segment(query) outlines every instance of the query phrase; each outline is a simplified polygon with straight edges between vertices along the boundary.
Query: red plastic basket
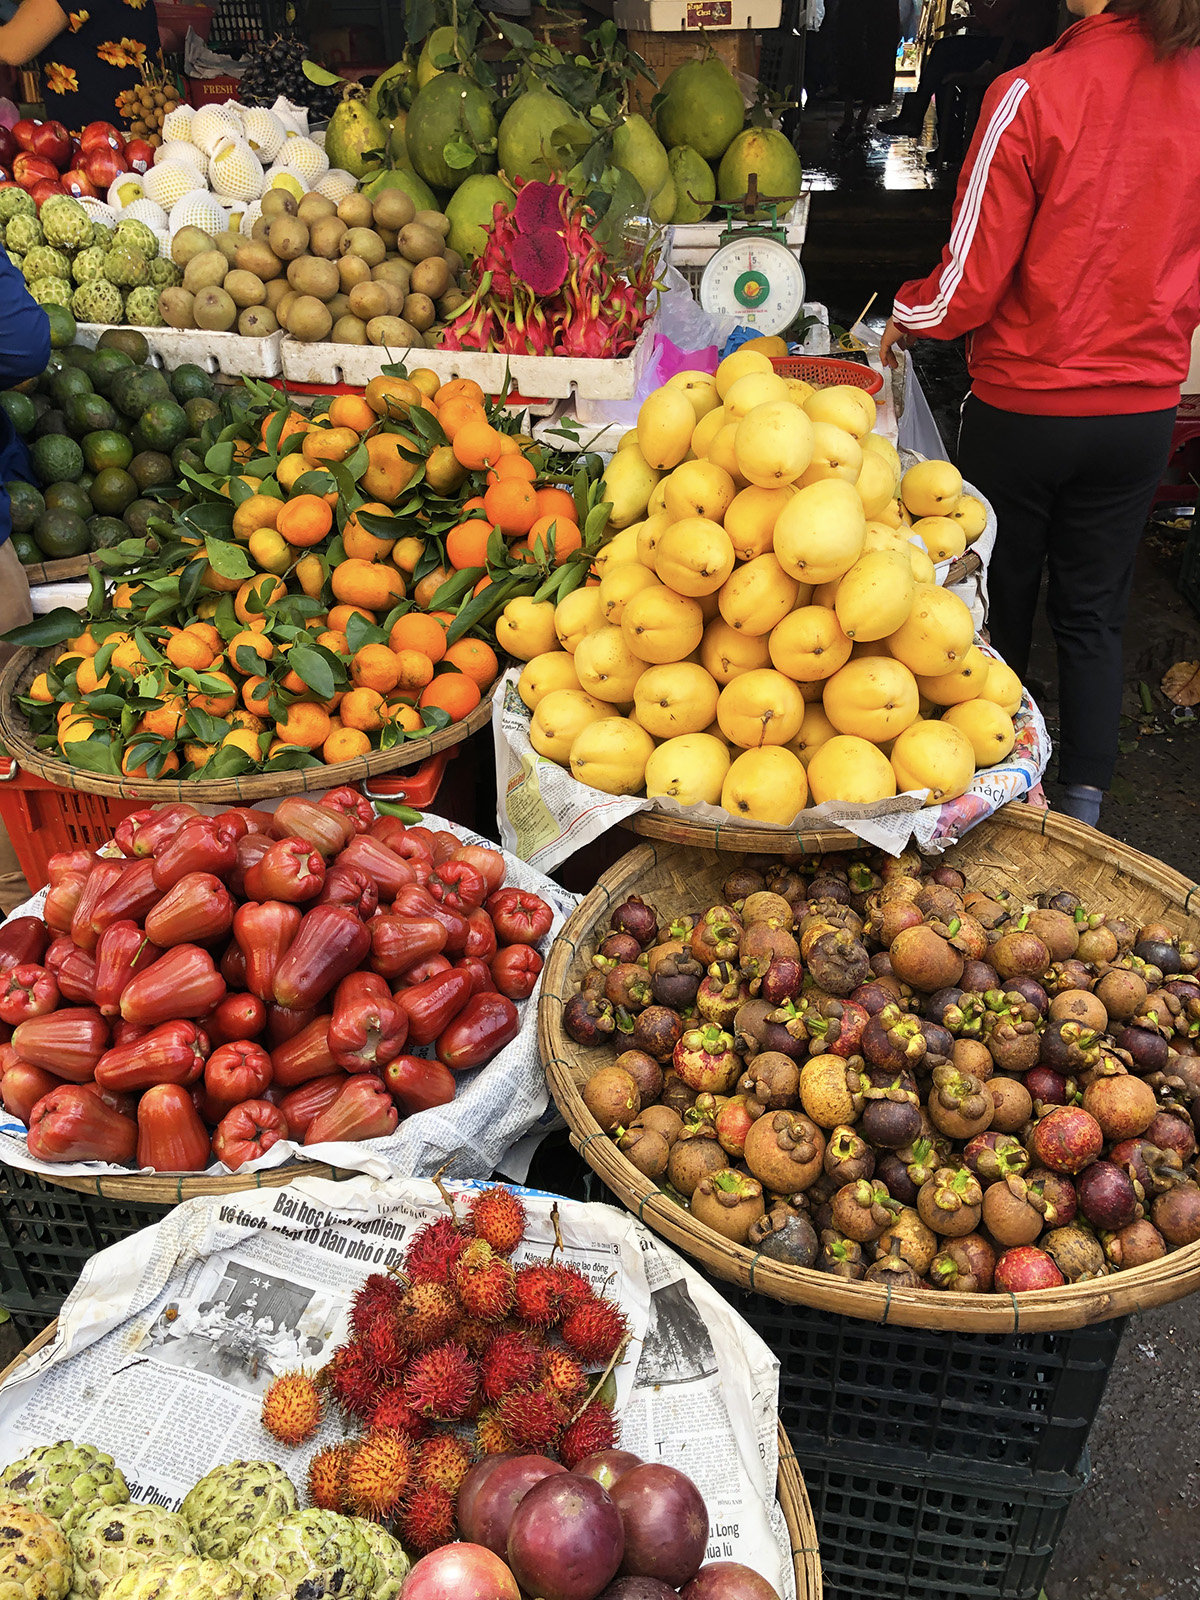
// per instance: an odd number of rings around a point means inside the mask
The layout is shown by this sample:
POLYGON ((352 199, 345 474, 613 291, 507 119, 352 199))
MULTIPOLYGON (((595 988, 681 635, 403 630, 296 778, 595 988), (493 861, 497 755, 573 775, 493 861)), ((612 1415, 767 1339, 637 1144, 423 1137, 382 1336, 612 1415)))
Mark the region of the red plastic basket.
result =
POLYGON ((791 355, 784 357, 772 357, 772 366, 781 377, 800 379, 818 388, 844 384, 858 387, 872 395, 878 395, 883 387, 883 376, 860 363, 832 358, 791 355))
POLYGON ((124 801, 56 786, 21 770, 13 759, 0 756, 0 816, 30 890, 36 890, 48 882, 47 863, 52 854, 82 848, 94 850, 111 839, 119 821, 146 805, 140 801, 124 801))

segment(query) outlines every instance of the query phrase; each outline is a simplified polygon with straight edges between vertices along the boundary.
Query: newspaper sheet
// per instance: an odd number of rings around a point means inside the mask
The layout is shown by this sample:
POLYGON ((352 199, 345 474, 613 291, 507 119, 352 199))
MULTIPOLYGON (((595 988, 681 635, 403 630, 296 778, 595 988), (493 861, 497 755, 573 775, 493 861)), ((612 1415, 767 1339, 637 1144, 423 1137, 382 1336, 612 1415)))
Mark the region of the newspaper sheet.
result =
MULTIPOLYGON (((292 1160, 321 1162, 382 1178, 394 1175, 429 1175, 448 1163, 451 1175, 466 1178, 489 1173, 502 1165, 506 1152, 534 1128, 550 1105, 537 1045, 537 1009, 540 981, 529 998, 517 1004, 521 1026, 520 1034, 486 1066, 458 1075, 456 1095, 452 1103, 405 1118, 390 1137, 359 1143, 342 1142, 307 1146, 281 1140, 262 1158, 239 1169, 243 1174, 278 1166, 292 1160)), ((23 1125, 0 1107, 0 1163, 51 1175, 125 1173, 130 1169, 103 1162, 45 1163, 30 1155, 23 1125)), ((537 946, 543 958, 578 899, 535 868, 506 851, 506 883, 539 894, 550 906, 555 917, 549 934, 537 946)), ((450 830, 467 842, 496 848, 495 842, 428 812, 423 821, 431 830, 450 830)), ((45 897, 44 889, 11 915, 39 914, 45 897)), ((229 1169, 215 1160, 207 1171, 222 1175, 229 1169)), ((432 1055, 432 1047, 421 1047, 412 1053, 432 1055)), ((517 1178, 525 1176, 525 1170, 510 1172, 517 1178)))
MULTIPOLYGON (((290 1368, 323 1366, 346 1335, 350 1297, 368 1274, 399 1263, 412 1230, 447 1211, 433 1183, 407 1178, 378 1183, 365 1175, 341 1184, 304 1175, 288 1188, 197 1198, 180 1205, 160 1223, 92 1257, 64 1306, 57 1338, 0 1388, 0 1464, 16 1459, 34 1446, 67 1437, 94 1444, 114 1455, 135 1500, 177 1509, 185 1493, 212 1466, 234 1459, 274 1459, 301 1488, 313 1453, 343 1436, 340 1420, 329 1414, 316 1437, 293 1450, 272 1439, 258 1422, 262 1394, 275 1375, 290 1368)), ((629 1216, 613 1208, 521 1190, 530 1217, 515 1261, 547 1260, 555 1245, 553 1210, 556 1206, 565 1259, 618 1299, 631 1324, 630 1350, 616 1372, 621 1445, 646 1459, 666 1461, 693 1476, 711 1513, 708 1559, 735 1559, 757 1570, 788 1600, 796 1597, 787 1532, 775 1499, 777 1362, 763 1342, 701 1277, 629 1216)))

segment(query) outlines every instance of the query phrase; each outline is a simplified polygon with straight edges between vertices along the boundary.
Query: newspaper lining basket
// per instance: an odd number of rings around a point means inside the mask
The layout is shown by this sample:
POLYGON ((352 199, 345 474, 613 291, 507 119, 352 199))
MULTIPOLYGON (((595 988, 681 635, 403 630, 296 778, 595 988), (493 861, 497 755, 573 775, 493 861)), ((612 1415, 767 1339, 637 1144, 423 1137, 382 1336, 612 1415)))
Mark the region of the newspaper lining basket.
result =
MULTIPOLYGON (((639 845, 606 872, 568 920, 552 949, 544 972, 539 1012, 539 1037, 551 1092, 570 1129, 572 1142, 599 1176, 643 1222, 714 1275, 771 1297, 870 1321, 927 1328, 1002 1333, 1075 1328, 1169 1302, 1200 1289, 1200 1242, 1178 1249, 1156 1262, 1093 1281, 1029 1293, 972 1295, 911 1290, 841 1280, 814 1270, 783 1266, 704 1227, 633 1167, 588 1112, 579 1089, 591 1072, 612 1059, 610 1051, 577 1046, 561 1026, 562 1013, 607 926, 609 910, 635 891, 662 912, 697 908, 719 899, 729 860, 718 853, 673 844, 639 845)), ((1093 910, 1111 909, 1144 921, 1164 919, 1193 938, 1200 936, 1200 889, 1176 871, 1069 818, 1012 804, 978 826, 944 858, 966 872, 973 885, 1034 891, 1068 884, 1093 910)))
MULTIPOLYGON (((777 1429, 779 1458, 777 1482, 777 1494, 788 1532, 798 1600, 822 1600, 822 1583, 817 1532, 810 1503, 794 1451, 781 1424, 777 1429)), ((0 1373, 0 1384, 13 1377, 34 1354, 54 1339, 58 1326, 56 1320, 39 1333, 0 1373)))
POLYGON ((226 779, 141 780, 80 770, 53 753, 36 748, 27 719, 15 699, 26 691, 35 676, 53 662, 57 651, 20 650, 0 673, 0 737, 8 753, 27 771, 59 786, 116 798, 229 804, 310 792, 318 793, 423 762, 438 752, 458 744, 490 723, 493 685, 467 717, 426 737, 406 740, 388 750, 371 751, 366 756, 334 764, 265 773, 249 773, 226 779))

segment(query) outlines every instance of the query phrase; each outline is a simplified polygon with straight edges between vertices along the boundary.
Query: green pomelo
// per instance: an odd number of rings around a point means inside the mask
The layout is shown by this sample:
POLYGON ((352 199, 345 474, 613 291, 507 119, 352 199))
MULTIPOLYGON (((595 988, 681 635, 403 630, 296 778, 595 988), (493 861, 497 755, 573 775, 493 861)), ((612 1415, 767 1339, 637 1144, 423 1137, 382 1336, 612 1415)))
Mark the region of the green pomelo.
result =
POLYGON ((450 223, 447 245, 468 260, 472 260, 482 252, 486 243, 484 228, 492 223, 494 206, 498 202, 511 209, 512 193, 495 175, 477 174, 467 178, 450 199, 445 213, 450 223))
POLYGON ((149 346, 145 336, 135 329, 127 328, 109 328, 98 337, 96 350, 111 350, 124 351, 136 365, 144 365, 149 356, 149 346))
POLYGON ((118 467, 108 467, 97 473, 89 492, 91 505, 95 513, 107 516, 119 516, 139 495, 138 485, 130 473, 118 467))
POLYGON ((396 116, 407 107, 406 91, 410 91, 410 82, 415 76, 415 70, 411 61, 405 57, 396 62, 377 78, 369 93, 368 108, 372 114, 382 119, 396 116))
POLYGON ((412 165, 407 146, 406 131, 408 116, 407 110, 401 109, 396 115, 389 135, 387 147, 390 166, 412 170, 412 165))
POLYGON ((96 473, 108 467, 127 468, 134 454, 132 443, 128 436, 114 429, 106 429, 87 432, 80 441, 87 469, 96 473))
POLYGON ((667 151, 644 117, 632 113, 616 130, 613 136, 612 157, 614 164, 630 172, 640 183, 648 201, 652 201, 668 181, 670 175, 667 151))
POLYGON ((30 455, 35 474, 40 484, 45 485, 61 482, 76 482, 84 471, 84 463, 82 450, 75 440, 64 435, 47 435, 35 440, 30 449, 30 455))
POLYGON ((129 537, 129 528, 122 519, 107 515, 94 515, 86 520, 92 548, 96 550, 113 547, 129 537))
POLYGON ((667 180, 649 203, 648 212, 651 221, 660 225, 670 223, 674 215, 677 197, 674 179, 668 175, 667 180))
POLYGON ((326 133, 325 149, 332 165, 348 172, 358 180, 379 167, 379 158, 368 159, 368 152, 381 151, 386 147, 388 135, 384 124, 371 113, 364 99, 348 98, 339 103, 331 118, 326 133))
POLYGON ((741 129, 744 119, 744 106, 741 92, 729 68, 716 57, 682 63, 670 73, 663 86, 664 99, 657 112, 657 132, 667 147, 689 146, 706 160, 718 160, 741 129))
POLYGON ((580 151, 564 156, 555 150, 552 139, 557 130, 569 128, 590 142, 592 132, 577 116, 569 104, 559 96, 546 89, 533 89, 518 97, 509 108, 501 123, 498 138, 499 167, 512 182, 517 179, 551 181, 573 164, 580 151))
POLYGON ((406 145, 414 170, 428 185, 453 191, 472 174, 490 170, 494 165, 494 157, 478 156, 467 166, 455 167, 446 162, 445 147, 457 135, 464 136, 468 144, 478 147, 495 138, 497 130, 490 98, 482 89, 458 73, 441 73, 420 90, 409 113, 405 131, 406 145))
POLYGON ((676 224, 699 222, 709 215, 716 193, 715 176, 707 161, 691 146, 682 143, 669 151, 670 172, 675 185, 676 203, 671 221, 676 224))
POLYGON ((717 188, 720 201, 727 203, 736 202, 746 195, 751 174, 757 174, 758 194, 769 197, 798 195, 802 173, 800 158, 783 133, 770 129, 749 128, 739 134, 729 146, 721 160, 717 177, 717 188))
POLYGON ((76 336, 76 321, 70 309, 60 304, 50 304, 43 307, 47 314, 50 324, 51 346, 55 349, 64 349, 71 345, 76 336))
POLYGON ((422 89, 444 70, 434 64, 438 58, 453 54, 455 41, 455 30, 449 26, 443 26, 433 30, 426 39, 417 63, 416 74, 416 86, 418 91, 422 89))
POLYGON ((429 186, 413 171, 402 168, 395 168, 372 179, 365 187, 364 192, 372 200, 386 188, 397 187, 409 194, 418 209, 438 210, 437 200, 429 186))
POLYGON ((115 428, 118 422, 118 414, 112 405, 100 395, 91 393, 71 396, 64 404, 63 413, 69 431, 77 438, 96 430, 115 428))
POLYGON ((210 375, 201 367, 192 363, 186 363, 177 368, 171 375, 169 382, 173 396, 182 405, 190 400, 201 399, 212 402, 216 394, 216 387, 210 375))

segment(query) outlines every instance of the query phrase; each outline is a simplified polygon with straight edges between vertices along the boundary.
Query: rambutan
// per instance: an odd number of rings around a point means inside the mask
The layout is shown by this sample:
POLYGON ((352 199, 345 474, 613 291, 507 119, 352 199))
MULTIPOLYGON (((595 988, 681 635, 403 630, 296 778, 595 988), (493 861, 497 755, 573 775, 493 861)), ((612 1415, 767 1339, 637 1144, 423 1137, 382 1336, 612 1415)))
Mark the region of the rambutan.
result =
POLYGON ((543 1359, 544 1379, 547 1385, 568 1407, 572 1408, 582 1399, 587 1387, 587 1378, 581 1366, 569 1352, 557 1345, 545 1350, 543 1359))
POLYGON ((529 1450, 544 1450, 553 1446, 566 1425, 569 1414, 559 1399, 544 1388, 511 1391, 502 1398, 497 1407, 497 1414, 516 1445, 529 1450))
POLYGON ((603 1365, 610 1361, 628 1335, 629 1327, 627 1320, 619 1308, 610 1301, 601 1297, 594 1296, 589 1300, 581 1304, 564 1319, 560 1330, 563 1340, 576 1356, 586 1365, 603 1365))
POLYGON ((354 1339, 337 1350, 330 1365, 326 1370, 336 1398, 343 1411, 350 1415, 365 1418, 376 1402, 379 1386, 359 1342, 354 1339))
POLYGON ((371 1273, 353 1297, 350 1313, 351 1326, 357 1334, 362 1334, 378 1320, 394 1311, 404 1291, 404 1284, 392 1274, 371 1273))
POLYGON ((347 1506, 345 1486, 346 1469, 355 1446, 343 1443, 321 1449, 315 1454, 309 1464, 307 1481, 310 1498, 315 1506, 321 1509, 344 1512, 347 1506))
POLYGON ((453 1542, 457 1534, 455 1502, 450 1493, 438 1484, 429 1484, 415 1490, 401 1509, 397 1520, 401 1540, 406 1549, 412 1549, 423 1555, 453 1542))
POLYGON ((445 1285, 437 1282, 423 1281, 412 1284, 403 1297, 398 1307, 397 1318, 401 1338, 414 1350, 424 1349, 443 1342, 449 1335, 462 1313, 459 1303, 451 1289, 445 1285))
POLYGON ((560 1321, 564 1313, 557 1270, 545 1264, 534 1264, 521 1267, 516 1272, 514 1286, 515 1313, 520 1320, 534 1327, 543 1329, 552 1327, 560 1321))
POLYGON ((487 1242, 497 1254, 506 1257, 511 1256, 523 1238, 527 1221, 527 1213, 522 1203, 511 1190, 502 1186, 493 1186, 476 1195, 470 1202, 470 1219, 475 1236, 487 1242))
POLYGON ((486 1322, 480 1317, 459 1317, 450 1334, 453 1339, 465 1346, 470 1354, 478 1359, 482 1355, 497 1333, 497 1324, 486 1322))
POLYGON ((373 1428, 389 1428, 415 1439, 423 1436, 428 1430, 427 1421, 415 1412, 405 1399, 403 1390, 398 1384, 383 1391, 367 1419, 373 1428))
POLYGON ((316 1383, 311 1375, 304 1371, 286 1372, 274 1380, 265 1393, 261 1409, 261 1420, 264 1428, 283 1444, 294 1446, 301 1444, 316 1432, 322 1417, 322 1399, 316 1383))
POLYGON ((370 1323, 361 1335, 359 1340, 368 1368, 380 1382, 397 1382, 400 1371, 411 1354, 394 1312, 378 1317, 370 1323))
POLYGON ((452 1218, 446 1217, 425 1225, 415 1233, 405 1254, 405 1271, 411 1282, 448 1283, 455 1263, 470 1238, 452 1218))
POLYGON ((412 1480, 414 1461, 414 1446, 405 1436, 391 1430, 376 1429, 352 1446, 345 1474, 346 1501, 352 1513, 374 1520, 386 1520, 394 1516, 412 1480))
POLYGON ((594 1292, 587 1276, 577 1268, 559 1264, 550 1269, 555 1273, 558 1292, 564 1316, 593 1298, 594 1292))
POLYGON ((515 1276, 513 1268, 505 1258, 496 1254, 484 1240, 474 1240, 464 1251, 455 1268, 454 1287, 463 1308, 470 1316, 493 1322, 502 1319, 513 1305, 515 1276))
POLYGON ((472 1453, 466 1441, 456 1434, 445 1432, 432 1435, 420 1445, 416 1477, 421 1484, 436 1484, 445 1490, 454 1497, 471 1466, 472 1453))
POLYGON ((578 1463, 595 1452, 612 1449, 619 1439, 619 1427, 611 1412, 598 1402, 592 1402, 585 1407, 578 1418, 563 1433, 558 1445, 558 1454, 569 1470, 573 1470, 578 1463))
POLYGON ((481 1455, 504 1454, 513 1451, 515 1447, 514 1440, 495 1411, 482 1412, 477 1424, 475 1435, 477 1449, 481 1455))
POLYGON ((529 1334, 519 1329, 496 1334, 482 1356, 480 1365, 482 1394, 489 1401, 496 1401, 511 1389, 533 1387, 542 1376, 544 1352, 541 1345, 529 1334))
POLYGON ((429 1418, 447 1420, 463 1416, 469 1409, 478 1385, 478 1366, 470 1357, 464 1347, 454 1342, 447 1342, 423 1353, 410 1363, 404 1379, 404 1393, 408 1402, 419 1415, 429 1418))

